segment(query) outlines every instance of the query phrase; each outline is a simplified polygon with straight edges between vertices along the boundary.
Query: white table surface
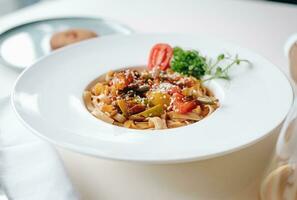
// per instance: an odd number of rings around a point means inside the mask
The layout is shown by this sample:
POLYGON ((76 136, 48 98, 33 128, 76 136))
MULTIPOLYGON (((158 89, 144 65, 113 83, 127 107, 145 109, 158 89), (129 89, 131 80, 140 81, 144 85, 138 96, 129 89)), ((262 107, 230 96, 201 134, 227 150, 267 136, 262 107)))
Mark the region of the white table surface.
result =
MULTIPOLYGON (((83 15, 88 16, 99 16, 119 21, 129 26, 137 32, 167 32, 207 34, 234 42, 258 52, 285 71, 287 71, 287 60, 283 52, 283 46, 290 35, 297 32, 297 6, 257 1, 231 0, 152 0, 148 1, 132 0, 92 0, 65 0, 44 2, 0 18, 0 32, 19 24, 36 19, 59 16, 83 15)), ((156 199, 169 200, 208 199, 257 199, 258 180, 268 160, 275 138, 274 134, 259 143, 239 152, 218 158, 206 161, 174 165, 156 166, 142 165, 102 160, 90 158, 62 150, 60 151, 72 180, 82 194, 82 198, 87 200, 104 199, 156 199)), ((19 72, 0 65, 0 98, 8 95, 13 83, 19 72)))

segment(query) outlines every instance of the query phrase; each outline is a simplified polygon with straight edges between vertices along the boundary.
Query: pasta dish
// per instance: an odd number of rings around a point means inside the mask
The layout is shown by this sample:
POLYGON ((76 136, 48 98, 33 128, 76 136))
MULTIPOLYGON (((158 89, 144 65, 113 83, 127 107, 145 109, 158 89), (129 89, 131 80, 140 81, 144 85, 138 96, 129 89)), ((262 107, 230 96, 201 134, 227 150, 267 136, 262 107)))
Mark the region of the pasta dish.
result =
POLYGON ((166 44, 156 44, 151 51, 147 67, 133 67, 115 71, 111 71, 105 74, 103 79, 97 81, 85 90, 83 95, 86 107, 95 117, 108 123, 123 127, 137 129, 163 129, 180 127, 197 122, 211 114, 219 107, 219 103, 211 91, 204 86, 202 80, 194 74, 179 72, 173 66, 177 64, 177 57, 174 61, 175 50, 166 44))

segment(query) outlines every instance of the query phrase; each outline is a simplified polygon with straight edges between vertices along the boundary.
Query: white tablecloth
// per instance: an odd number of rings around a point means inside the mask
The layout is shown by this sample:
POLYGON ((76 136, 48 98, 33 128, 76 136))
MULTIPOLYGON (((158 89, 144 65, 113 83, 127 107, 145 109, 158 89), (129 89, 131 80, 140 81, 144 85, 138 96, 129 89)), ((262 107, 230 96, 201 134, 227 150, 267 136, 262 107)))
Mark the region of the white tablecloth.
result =
POLYGON ((11 106, 8 98, 1 98, 0 101, 0 172, 1 170, 0 179, 1 186, 5 188, 6 192, 11 200, 78 200, 78 195, 73 188, 59 156, 51 145, 41 140, 33 134, 19 122, 11 106))

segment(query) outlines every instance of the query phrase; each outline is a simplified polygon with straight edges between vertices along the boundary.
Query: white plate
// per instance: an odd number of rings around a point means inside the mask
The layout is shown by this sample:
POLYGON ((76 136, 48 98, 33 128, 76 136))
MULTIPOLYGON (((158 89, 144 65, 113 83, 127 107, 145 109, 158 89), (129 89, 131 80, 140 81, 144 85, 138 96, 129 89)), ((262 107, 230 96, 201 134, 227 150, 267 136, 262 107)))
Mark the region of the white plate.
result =
POLYGON ((81 28, 94 31, 99 35, 99 37, 112 34, 129 34, 132 32, 131 29, 116 22, 99 18, 81 17, 65 17, 61 18, 52 18, 29 22, 15 27, 7 30, 0 34, 0 61, 6 66, 12 67, 23 70, 25 68, 29 66, 33 63, 39 58, 49 54, 52 51, 50 45, 50 39, 54 33, 66 30, 73 28, 81 28))
POLYGON ((209 158, 240 149, 257 141, 265 136, 280 124, 286 115, 292 103, 292 90, 289 82, 279 69, 262 57, 248 50, 226 42, 204 37, 188 35, 160 35, 156 34, 148 35, 136 34, 129 36, 109 36, 102 38, 89 40, 57 51, 41 60, 23 72, 16 82, 12 96, 12 102, 15 110, 21 120, 35 133, 53 143, 72 150, 91 155, 106 158, 152 163, 182 162, 209 158), (82 94, 86 86, 94 79, 100 75, 112 69, 117 69, 128 66, 146 65, 149 50, 157 42, 164 42, 183 47, 198 49, 205 55, 214 57, 222 52, 237 53, 243 58, 247 59, 253 63, 252 67, 242 65, 231 69, 231 82, 221 81, 213 81, 209 84, 221 101, 221 107, 213 114, 200 122, 187 126, 173 129, 154 131, 133 130, 114 126, 101 121, 93 117, 86 109, 83 102, 82 94))

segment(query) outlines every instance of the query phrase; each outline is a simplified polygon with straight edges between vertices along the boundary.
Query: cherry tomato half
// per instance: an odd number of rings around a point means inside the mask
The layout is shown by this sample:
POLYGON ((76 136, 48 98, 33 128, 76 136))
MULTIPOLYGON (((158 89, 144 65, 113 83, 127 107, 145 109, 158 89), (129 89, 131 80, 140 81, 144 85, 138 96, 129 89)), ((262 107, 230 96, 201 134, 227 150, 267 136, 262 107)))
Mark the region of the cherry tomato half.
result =
POLYGON ((158 43, 151 49, 149 57, 148 68, 150 70, 157 66, 159 66, 161 70, 165 70, 169 67, 171 58, 172 58, 173 53, 173 49, 170 45, 162 43, 158 43))

